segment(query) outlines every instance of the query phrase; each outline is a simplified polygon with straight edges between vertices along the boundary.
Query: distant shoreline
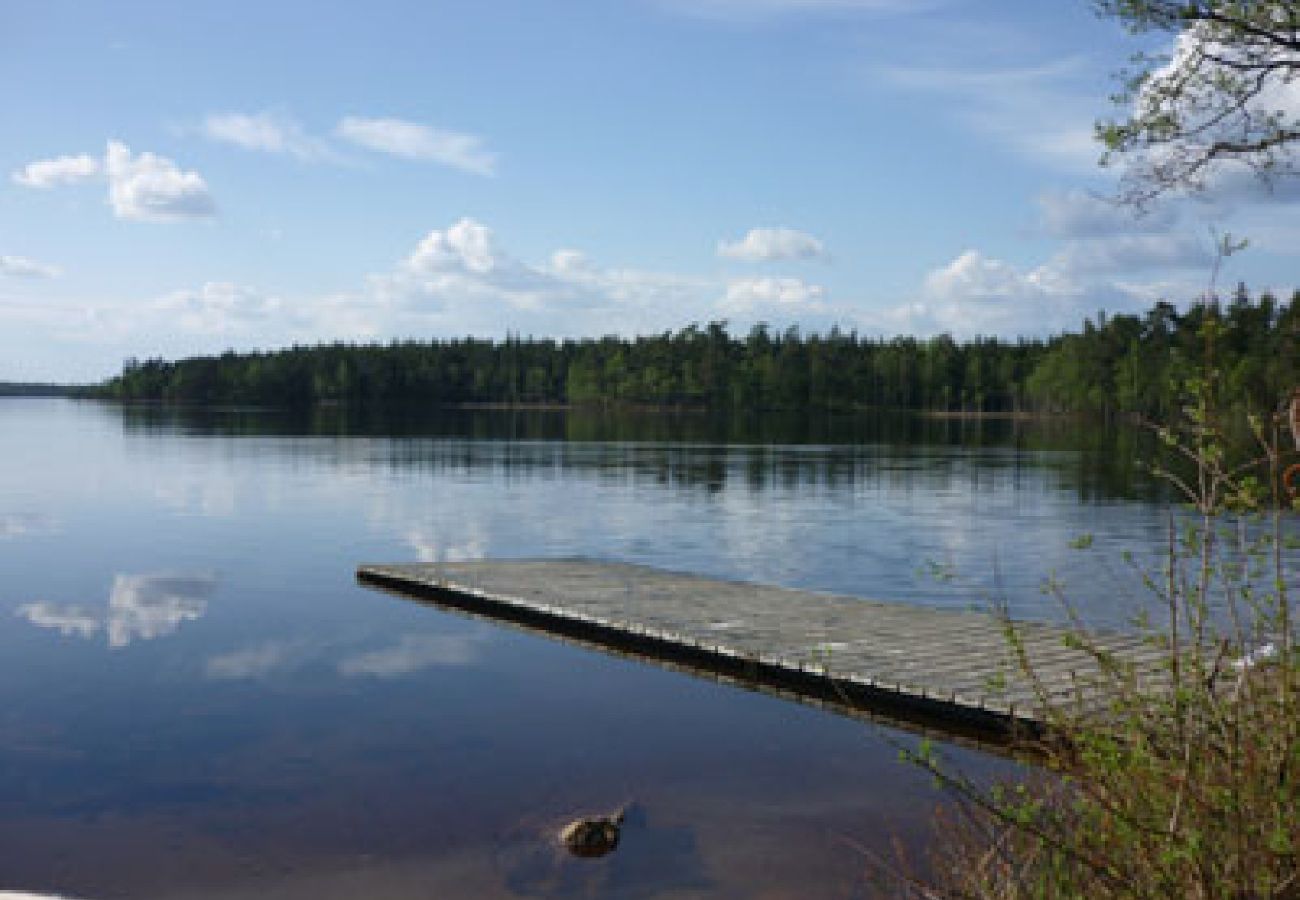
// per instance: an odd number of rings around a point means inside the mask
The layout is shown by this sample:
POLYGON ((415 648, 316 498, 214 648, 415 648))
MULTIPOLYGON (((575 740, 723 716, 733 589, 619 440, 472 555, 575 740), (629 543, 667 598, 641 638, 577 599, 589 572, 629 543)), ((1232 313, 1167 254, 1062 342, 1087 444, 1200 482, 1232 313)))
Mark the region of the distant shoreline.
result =
MULTIPOLYGON (((902 415, 942 421, 1045 421, 1085 418, 1090 414, 1082 412, 1017 410, 998 411, 952 410, 861 405, 850 408, 796 407, 736 407, 716 409, 699 405, 637 403, 633 402, 477 401, 425 403, 406 400, 365 402, 354 404, 332 400, 297 405, 208 403, 151 399, 122 399, 92 395, 82 395, 121 406, 166 409, 190 409, 229 412, 318 411, 361 411, 377 409, 395 410, 408 409, 485 412, 601 413, 705 416, 712 415, 799 414, 825 416, 853 416, 877 414, 902 415)), ((79 396, 79 388, 72 388, 62 394, 48 394, 43 396, 79 396)))
POLYGON ((67 385, 36 383, 10 382, 0 382, 0 397, 27 397, 31 398, 48 397, 72 397, 85 395, 92 389, 88 386, 82 385, 67 385))

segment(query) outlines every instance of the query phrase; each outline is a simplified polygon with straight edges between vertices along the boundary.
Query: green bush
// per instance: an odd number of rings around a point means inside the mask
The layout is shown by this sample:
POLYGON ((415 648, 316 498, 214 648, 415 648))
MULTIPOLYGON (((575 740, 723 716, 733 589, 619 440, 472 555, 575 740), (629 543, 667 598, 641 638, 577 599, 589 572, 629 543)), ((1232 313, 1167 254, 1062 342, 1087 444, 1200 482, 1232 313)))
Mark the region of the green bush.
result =
MULTIPOLYGON (((1091 653, 1098 667, 1065 702, 1048 696, 1025 653, 1018 652, 1020 675, 1039 686, 1039 701, 1048 726, 1042 734, 1022 741, 1020 748, 1039 762, 1021 781, 984 787, 952 771, 928 748, 911 756, 951 790, 954 798, 941 812, 930 882, 898 878, 900 894, 930 898, 1300 898, 1300 661, 1291 596, 1298 505, 1281 484, 1280 417, 1253 423, 1260 452, 1253 459, 1232 460, 1213 413, 1214 384, 1192 383, 1183 427, 1161 429, 1161 437, 1191 463, 1184 473, 1164 472, 1185 496, 1187 508, 1171 511, 1167 544, 1159 570, 1142 572, 1156 608, 1136 622, 1149 642, 1163 649, 1161 671, 1153 678, 1096 646, 1076 616, 1069 642, 1091 653)), ((1018 650, 1016 629, 1007 623, 1011 646, 1018 650)))

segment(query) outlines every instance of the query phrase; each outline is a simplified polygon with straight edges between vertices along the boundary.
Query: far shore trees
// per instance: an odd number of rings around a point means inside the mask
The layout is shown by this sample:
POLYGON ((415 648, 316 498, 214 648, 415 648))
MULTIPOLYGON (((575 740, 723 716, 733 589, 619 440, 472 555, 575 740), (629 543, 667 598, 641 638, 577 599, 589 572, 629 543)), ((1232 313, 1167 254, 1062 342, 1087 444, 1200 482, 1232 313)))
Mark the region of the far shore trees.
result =
MULTIPOLYGON (((1044 340, 954 339, 950 336, 877 338, 836 330, 820 335, 757 326, 743 336, 731 335, 721 321, 633 339, 613 337, 560 341, 542 339, 407 341, 381 345, 335 344, 167 361, 131 361, 99 390, 103 396, 130 401, 298 407, 320 404, 546 404, 673 407, 737 411, 780 409, 847 411, 863 408, 924 410, 968 413, 1067 412, 1164 417, 1177 410, 1181 401, 1175 385, 1204 362, 1205 346, 1200 334, 1208 311, 1195 303, 1185 313, 1162 301, 1141 315, 1114 315, 1083 323, 1082 330, 1044 340)), ((1223 333, 1214 353, 1224 374, 1221 400, 1240 411, 1269 409, 1300 380, 1300 293, 1287 301, 1266 293, 1254 298, 1240 287, 1218 313, 1223 333)))

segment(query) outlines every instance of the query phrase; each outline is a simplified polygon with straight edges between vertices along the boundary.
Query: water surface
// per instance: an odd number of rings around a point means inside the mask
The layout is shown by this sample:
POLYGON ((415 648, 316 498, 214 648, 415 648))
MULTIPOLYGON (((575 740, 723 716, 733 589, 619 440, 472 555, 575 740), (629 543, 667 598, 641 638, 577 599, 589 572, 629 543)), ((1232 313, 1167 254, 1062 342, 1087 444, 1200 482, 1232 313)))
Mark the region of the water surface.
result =
MULTIPOLYGON (((1145 449, 1141 439, 1039 425, 887 419, 747 419, 483 412, 444 415, 163 411, 54 400, 0 399, 0 886, 90 897, 869 897, 863 848, 886 853, 893 838, 921 850, 938 793, 896 757, 910 735, 399 600, 354 584, 357 562, 579 555, 949 608, 1004 598, 1019 616, 1056 618, 1060 607, 1040 590, 1047 572, 1060 572, 1096 622, 1117 623, 1130 613, 1132 584, 1117 561, 1119 548, 1157 543, 1164 523, 1159 490, 1132 465, 1145 449), (555 850, 552 834, 573 813, 608 809, 635 801, 623 846, 605 861, 569 861, 555 850), (1086 555, 1067 546, 1083 532, 1096 536, 1086 555)), ((954 747, 952 754, 975 772, 995 767, 984 755, 954 747)))

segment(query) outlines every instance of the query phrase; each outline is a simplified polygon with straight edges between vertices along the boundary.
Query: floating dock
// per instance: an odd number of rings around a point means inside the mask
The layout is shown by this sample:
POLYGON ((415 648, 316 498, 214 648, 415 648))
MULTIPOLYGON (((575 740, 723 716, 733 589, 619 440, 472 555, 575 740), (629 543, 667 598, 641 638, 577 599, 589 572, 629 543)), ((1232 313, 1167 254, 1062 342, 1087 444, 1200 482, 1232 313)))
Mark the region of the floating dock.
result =
MULTIPOLYGON (((504 622, 590 647, 861 716, 947 734, 964 734, 977 739, 1044 724, 1043 695, 1020 674, 1007 641, 1006 623, 993 613, 946 610, 696 576, 636 565, 580 560, 516 560, 432 564, 362 565, 356 573, 361 583, 494 621, 504 622)), ((1092 655, 1066 645, 1067 629, 1049 624, 1018 622, 1016 628, 1049 702, 1066 702, 1079 695, 1098 668, 1092 655)), ((1100 632, 1091 635, 1095 645, 1157 678, 1163 653, 1137 636, 1100 632)))

